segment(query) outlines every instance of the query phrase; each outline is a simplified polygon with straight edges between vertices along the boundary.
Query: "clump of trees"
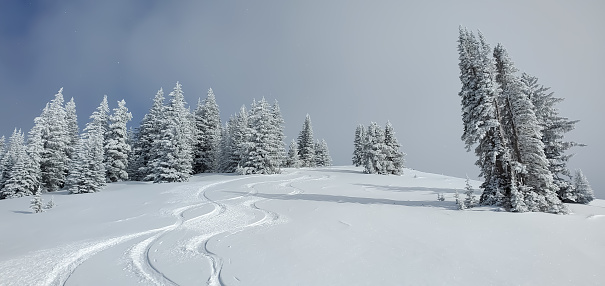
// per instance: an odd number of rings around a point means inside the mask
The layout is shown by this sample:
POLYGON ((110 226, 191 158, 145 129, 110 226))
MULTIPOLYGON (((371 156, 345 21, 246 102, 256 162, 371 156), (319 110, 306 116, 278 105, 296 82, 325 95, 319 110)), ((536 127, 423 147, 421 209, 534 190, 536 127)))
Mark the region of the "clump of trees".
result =
POLYGON ((405 153, 400 150, 401 146, 395 136, 394 130, 390 122, 387 122, 386 126, 383 130, 377 123, 373 122, 366 128, 362 125, 358 125, 355 132, 354 145, 354 151, 352 161, 355 166, 364 166, 364 173, 373 174, 389 174, 400 175, 403 173, 405 153))
POLYGON ((519 75, 517 70, 503 45, 499 44, 492 50, 480 31, 477 35, 460 26, 458 44, 460 76, 462 87, 460 92, 464 130, 462 137, 468 152, 473 145, 478 159, 476 163, 480 168, 480 174, 485 180, 481 187, 483 191, 479 201, 483 204, 500 206, 515 212, 525 212, 530 211, 556 213, 567 213, 568 209, 561 202, 586 203, 594 199, 578 200, 578 188, 571 181, 571 174, 565 165, 571 156, 564 153, 569 149, 580 144, 564 140, 564 134, 572 130, 577 122, 561 116, 554 105, 563 99, 554 97, 550 89, 538 84, 538 78, 524 73, 519 75))
POLYGON ((332 161, 325 140, 314 141, 311 121, 308 115, 298 139, 287 152, 284 143, 284 121, 277 101, 270 105, 264 97, 259 101, 254 100, 249 107, 244 106, 223 125, 220 118, 220 112, 213 90, 209 89, 205 100, 199 99, 195 109, 192 113, 185 99, 181 84, 177 83, 166 99, 162 88, 155 94, 152 106, 137 128, 133 130, 126 127, 132 118, 124 100, 117 101, 117 107, 110 111, 107 96, 103 97, 102 101, 90 117, 83 131, 79 130, 74 99, 65 104, 62 88, 44 108, 41 115, 34 120, 34 128, 26 135, 16 128, 7 145, 3 136, 0 140, 0 199, 37 195, 43 192, 52 192, 64 188, 73 194, 97 192, 108 183, 128 180, 151 181, 158 183, 187 181, 193 174, 213 172, 248 174, 271 174, 280 173, 283 167, 305 167, 330 166, 332 161))
POLYGON ((288 167, 298 168, 299 167, 326 167, 332 165, 332 161, 327 143, 324 139, 314 141, 312 123, 309 114, 307 114, 301 130, 297 138, 297 141, 293 140, 290 144, 286 163, 288 167))

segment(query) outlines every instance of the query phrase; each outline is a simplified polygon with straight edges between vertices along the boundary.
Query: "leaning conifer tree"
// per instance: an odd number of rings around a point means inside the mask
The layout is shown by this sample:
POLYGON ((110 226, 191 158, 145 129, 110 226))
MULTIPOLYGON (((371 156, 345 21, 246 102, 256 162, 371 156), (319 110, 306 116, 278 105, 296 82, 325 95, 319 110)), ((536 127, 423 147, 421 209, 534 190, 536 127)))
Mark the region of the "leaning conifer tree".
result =
POLYGON ((565 154, 569 149, 575 146, 586 146, 583 144, 564 140, 565 133, 574 129, 577 122, 561 116, 555 105, 564 99, 554 97, 554 93, 549 91, 549 89, 537 83, 539 78, 523 73, 521 77, 521 82, 523 86, 523 93, 527 95, 533 104, 536 117, 541 130, 541 140, 544 146, 544 152, 549 164, 548 167, 553 176, 554 183, 557 187, 557 193, 561 201, 573 203, 575 198, 571 172, 567 167, 567 162, 574 154, 565 154))
POLYGON ((496 79, 502 89, 500 96, 504 118, 501 122, 507 132, 511 153, 511 167, 516 169, 516 181, 524 201, 524 206, 510 205, 514 211, 535 211, 557 213, 566 213, 567 209, 558 198, 556 194, 557 189, 553 182, 552 174, 548 168, 548 161, 544 153, 544 145, 541 139, 541 130, 534 112, 534 107, 528 96, 522 92, 522 83, 516 75, 517 70, 509 57, 507 52, 502 45, 498 44, 494 50, 497 73, 496 79))

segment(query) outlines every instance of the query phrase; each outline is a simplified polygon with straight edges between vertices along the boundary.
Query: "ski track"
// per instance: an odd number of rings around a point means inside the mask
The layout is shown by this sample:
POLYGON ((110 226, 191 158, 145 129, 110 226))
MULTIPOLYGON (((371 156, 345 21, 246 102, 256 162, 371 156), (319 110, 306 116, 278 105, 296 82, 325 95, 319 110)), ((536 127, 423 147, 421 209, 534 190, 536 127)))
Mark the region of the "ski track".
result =
MULTIPOLYGON (((180 247, 188 254, 201 255, 207 259, 211 269, 211 274, 206 283, 212 286, 224 284, 220 276, 223 264, 223 259, 208 249, 208 241, 222 234, 233 235, 251 228, 282 223, 287 221, 276 213, 258 207, 256 203, 271 199, 255 197, 258 192, 256 186, 263 184, 272 184, 279 183, 278 188, 290 188, 294 190, 281 196, 291 196, 305 192, 292 184, 302 182, 327 179, 331 176, 313 178, 310 174, 305 176, 286 179, 251 183, 244 185, 249 191, 243 195, 216 201, 208 198, 207 191, 218 186, 240 180, 256 178, 260 176, 246 176, 235 179, 219 181, 200 187, 193 195, 189 194, 189 199, 195 199, 193 204, 164 212, 176 218, 175 223, 168 226, 102 240, 68 245, 39 251, 0 263, 0 271, 3 275, 0 279, 0 285, 65 285, 78 266, 101 251, 140 237, 151 235, 151 236, 135 244, 126 251, 125 255, 129 261, 130 269, 141 278, 141 283, 156 285, 178 285, 153 264, 150 254, 150 249, 164 237, 177 230, 187 229, 202 231, 202 235, 192 237, 180 247), (208 204, 212 204, 214 208, 211 212, 185 220, 185 213, 202 207, 208 204), (263 213, 262 218, 253 222, 254 217, 253 213, 263 213), (32 267, 32 261, 38 262, 36 267, 32 267), (227 205, 224 203, 233 201, 236 203, 227 205)), ((188 189, 192 186, 184 186, 178 189, 188 189)), ((293 172, 288 176, 293 176, 299 172, 293 172)))

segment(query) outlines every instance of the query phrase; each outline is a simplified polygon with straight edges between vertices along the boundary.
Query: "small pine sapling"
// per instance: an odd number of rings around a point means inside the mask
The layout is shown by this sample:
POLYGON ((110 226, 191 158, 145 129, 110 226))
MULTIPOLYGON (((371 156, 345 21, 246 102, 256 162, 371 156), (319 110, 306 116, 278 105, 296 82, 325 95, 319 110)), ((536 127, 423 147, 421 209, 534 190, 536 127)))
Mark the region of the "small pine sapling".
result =
POLYGON ((465 192, 466 196, 464 203, 467 208, 471 208, 477 205, 477 201, 473 188, 470 183, 470 180, 467 175, 466 182, 465 192))
POLYGON ((444 195, 442 193, 438 193, 437 195, 438 197, 438 201, 445 201, 444 195))
POLYGON ((466 206, 464 201, 460 199, 460 196, 457 190, 454 196, 456 204, 458 208, 458 210, 462 210, 466 209, 466 206))
POLYGON ((44 207, 44 209, 51 209, 55 206, 56 206, 55 202, 54 201, 54 196, 51 196, 51 198, 48 202, 44 207))
POLYGON ((40 194, 37 194, 33 196, 30 202, 30 207, 34 212, 35 213, 40 213, 44 211, 43 204, 40 194))

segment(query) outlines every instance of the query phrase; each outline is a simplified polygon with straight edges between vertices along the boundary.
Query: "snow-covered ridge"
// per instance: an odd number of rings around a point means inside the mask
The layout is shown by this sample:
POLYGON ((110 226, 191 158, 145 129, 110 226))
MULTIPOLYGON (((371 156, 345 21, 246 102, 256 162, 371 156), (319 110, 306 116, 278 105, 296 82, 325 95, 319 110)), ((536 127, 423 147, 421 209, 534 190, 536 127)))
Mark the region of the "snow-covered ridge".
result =
MULTIPOLYGON (((282 175, 238 176, 226 174, 196 175, 187 183, 159 184, 132 182, 110 184, 103 192, 85 195, 65 195, 61 192, 53 193, 57 207, 40 214, 31 214, 28 197, 0 201, 0 285, 225 285, 487 285, 598 285, 604 280, 605 227, 605 200, 596 200, 588 205, 568 205, 573 213, 569 215, 499 212, 497 208, 479 207, 463 211, 456 210, 453 194, 464 189, 466 180, 405 169, 402 176, 363 175, 361 167, 334 167, 319 169, 287 169, 282 175), (437 193, 444 194, 445 201, 437 201, 437 193)), ((48 201, 50 194, 41 196, 48 201)))

